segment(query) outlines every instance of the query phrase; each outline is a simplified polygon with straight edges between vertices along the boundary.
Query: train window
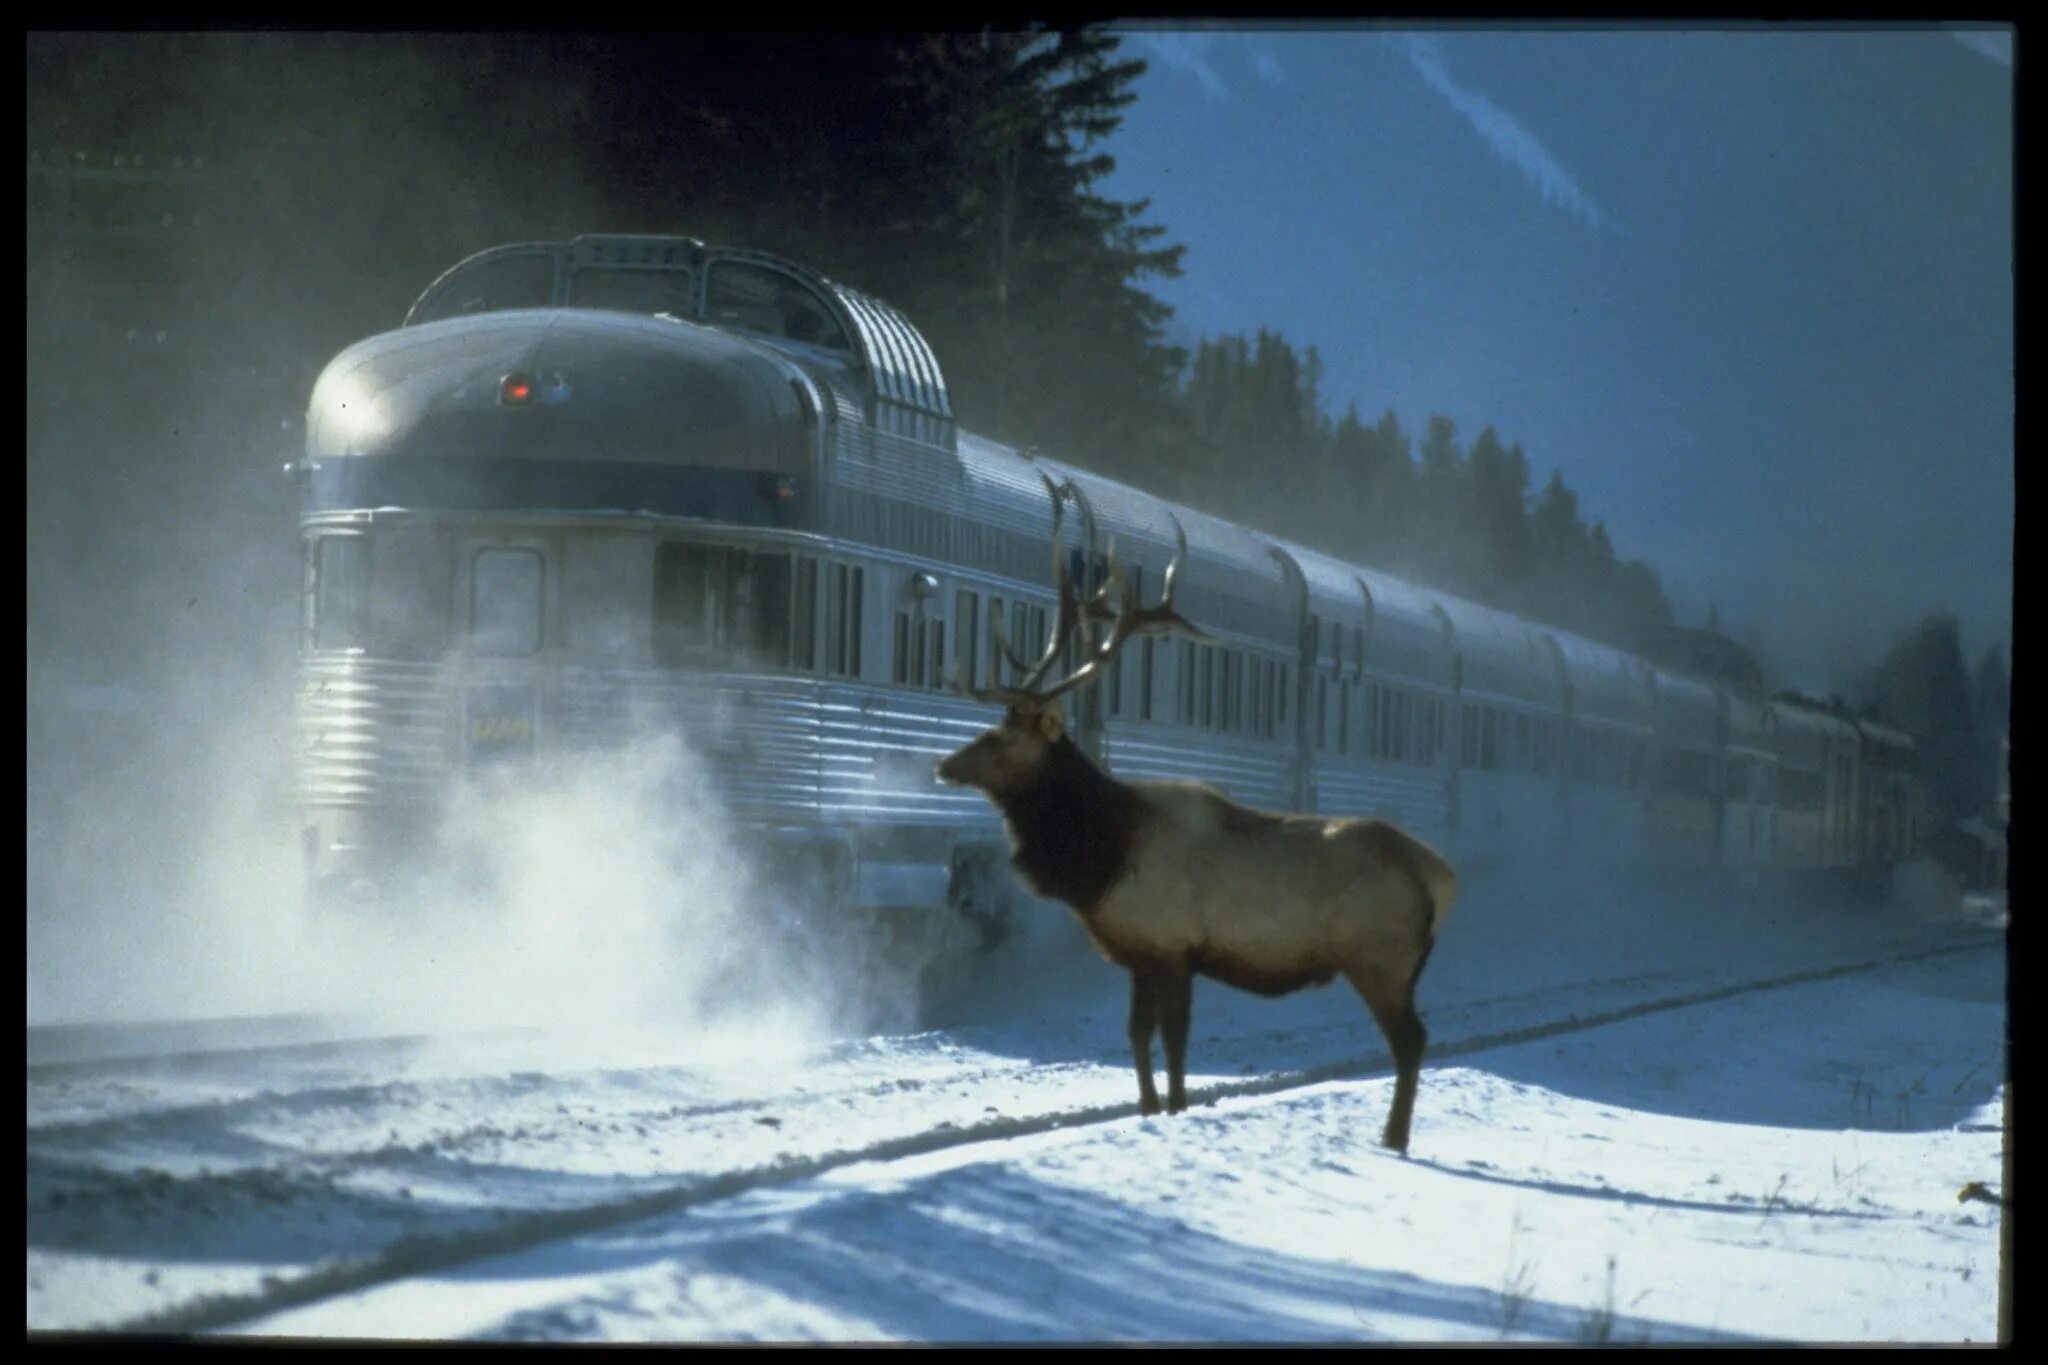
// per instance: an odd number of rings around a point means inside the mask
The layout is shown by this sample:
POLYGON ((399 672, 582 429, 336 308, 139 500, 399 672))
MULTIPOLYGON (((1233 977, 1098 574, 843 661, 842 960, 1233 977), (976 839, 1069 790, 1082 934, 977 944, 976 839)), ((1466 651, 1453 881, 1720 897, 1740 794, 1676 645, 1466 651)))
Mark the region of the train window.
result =
POLYGON ((1215 650, 1209 646, 1200 646, 1198 652, 1199 724, 1204 728, 1212 728, 1215 720, 1215 681, 1214 662, 1215 650))
POLYGON ((931 622, 931 643, 929 676, 929 685, 934 689, 942 689, 945 685, 944 663, 946 650, 947 630, 945 620, 939 619, 931 622))
POLYGON ((1206 656, 1204 722, 1208 727, 1220 730, 1227 728, 1227 668, 1223 649, 1209 647, 1204 650, 1206 656))
POLYGON ((744 624, 739 643, 754 666, 781 667, 788 661, 791 632, 791 569, 789 555, 754 553, 744 560, 747 571, 737 577, 734 599, 744 624))
POLYGON ((1029 644, 1034 653, 1027 656, 1027 661, 1035 657, 1037 652, 1041 652, 1048 633, 1048 614, 1046 608, 1033 604, 1020 604, 1018 609, 1022 614, 1027 626, 1023 637, 1029 644))
POLYGON ((1501 764, 1499 736, 1499 726, 1500 714, 1494 707, 1481 707, 1480 767, 1491 770, 1499 768, 1501 764))
POLYGON ((1327 676, 1319 670, 1316 675, 1314 735, 1314 746, 1319 749, 1327 747, 1327 732, 1326 721, 1328 682, 1327 676))
POLYGON ((1282 663, 1279 667, 1279 685, 1277 691, 1279 720, 1282 726, 1289 724, 1289 701, 1291 690, 1291 668, 1287 665, 1282 663))
POLYGON ((895 637, 895 669, 888 674, 892 681, 916 688, 924 687, 924 652, 926 648, 926 636, 931 633, 924 612, 897 612, 897 633, 895 637))
POLYGON ((1142 641, 1139 659, 1139 719, 1152 720, 1153 697, 1155 674, 1155 641, 1149 637, 1142 641))
POLYGON ((816 624, 818 585, 818 561, 811 557, 803 557, 798 560, 794 607, 792 617, 793 664, 798 670, 809 671, 816 667, 816 624))
POLYGON ((835 563, 831 568, 828 582, 826 667, 828 671, 838 676, 859 677, 861 672, 862 603, 864 584, 864 569, 835 563))
POLYGON ((1396 689, 1393 694, 1392 751, 1391 757, 1396 761, 1407 761, 1409 757, 1412 716, 1412 698, 1410 693, 1403 689, 1396 689))
POLYGON ((713 632, 717 618, 712 599, 717 589, 714 564, 722 569, 722 556, 710 548, 668 542, 657 547, 653 591, 654 603, 652 641, 657 662, 668 667, 685 663, 695 654, 713 647, 713 632))
POLYGON ((955 675, 965 687, 974 688, 979 686, 978 653, 979 629, 979 597, 968 590, 956 591, 955 612, 957 631, 956 640, 958 656, 955 662, 955 675))
POLYGON ((988 649, 989 665, 988 674, 992 684, 1000 684, 1004 679, 1004 657, 999 632, 1004 621, 1005 605, 1003 599, 991 596, 988 601, 988 649))
POLYGON ((472 560, 471 585, 470 646, 475 652, 510 656, 536 653, 541 644, 542 585, 543 569, 540 553, 525 549, 487 549, 478 551, 472 560))
POLYGON ((1046 641, 1046 614, 1045 609, 1032 604, 1020 601, 1011 604, 1009 637, 1012 647, 1024 650, 1021 657, 1027 668, 1042 654, 1046 641))
POLYGON ((1340 755, 1349 753, 1350 735, 1351 689, 1350 679, 1339 679, 1338 692, 1336 748, 1340 755))
POLYGON ((790 559, 787 555, 668 542, 657 547, 653 585, 653 648, 657 663, 667 667, 741 659, 758 666, 782 666, 789 658, 792 631, 790 559))
POLYGON ((829 350, 846 351, 851 349, 846 333, 825 303, 805 285, 779 271, 750 263, 724 260, 713 265, 709 277, 706 319, 714 325, 739 327, 829 350))
POLYGON ((452 276, 431 297, 423 298, 407 321, 413 325, 467 315, 510 309, 547 307, 552 304, 556 265, 552 252, 534 252, 505 256, 481 262, 452 276))
POLYGON ((369 549, 367 540, 359 536, 329 536, 317 538, 314 561, 313 642, 316 649, 338 649, 362 647, 366 643, 369 603, 369 549))
POLYGON ((1464 768, 1476 768, 1478 764, 1478 751, 1479 733, 1478 710, 1477 704, 1465 703, 1462 710, 1460 764, 1464 768))

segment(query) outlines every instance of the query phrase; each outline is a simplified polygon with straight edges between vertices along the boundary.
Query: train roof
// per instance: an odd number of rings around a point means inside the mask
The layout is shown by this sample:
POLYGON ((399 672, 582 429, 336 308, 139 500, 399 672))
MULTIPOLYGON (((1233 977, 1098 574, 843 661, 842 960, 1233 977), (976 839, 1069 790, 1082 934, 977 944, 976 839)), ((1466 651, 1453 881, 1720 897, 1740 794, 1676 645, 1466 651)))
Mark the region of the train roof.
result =
POLYGON ((1563 630, 1547 631, 1561 652, 1573 687, 1574 715, 1645 728, 1652 723, 1650 679, 1646 666, 1634 657, 1612 647, 1563 630))
POLYGON ((1727 711, 1729 744, 1733 747, 1766 752, 1775 729, 1775 720, 1769 704, 1743 687, 1726 686, 1718 688, 1727 711))
MULTIPOLYGON (((1390 671, 1423 678, 1442 686, 1450 685, 1449 661, 1452 651, 1447 619, 1435 595, 1374 570, 1286 541, 1273 542, 1298 568, 1309 591, 1310 610, 1326 621, 1341 621, 1352 627, 1365 626, 1364 667, 1371 672, 1390 671)), ((1327 652, 1327 635, 1317 643, 1318 652, 1327 652)))
POLYGON ((1055 459, 1032 456, 1031 463, 1058 484, 1070 483, 1081 491, 1092 515, 1101 549, 1116 538, 1119 561, 1127 567, 1144 566, 1147 582, 1140 588, 1147 600, 1157 597, 1159 577, 1174 553, 1176 520, 1187 540, 1188 556, 1176 579, 1176 604, 1183 615, 1204 629, 1292 647, 1293 635, 1285 613, 1291 599, 1285 572, 1271 551, 1271 540, 1225 519, 1171 503, 1155 495, 1055 459))
POLYGON ((1820 768, 1830 744, 1855 744, 1859 738, 1856 727, 1845 719, 1814 703, 1779 696, 1770 703, 1782 762, 1809 769, 1820 768))
POLYGON ((1448 596, 1441 601, 1452 625, 1454 650, 1462 660, 1462 683, 1466 695, 1513 703, 1531 704, 1553 710, 1563 708, 1566 663, 1560 651, 1545 639, 1541 628, 1508 612, 1448 596))
POLYGON ((789 363, 739 337, 646 316, 527 309, 500 311, 380 334, 351 345, 325 367, 308 402, 306 451, 313 459, 389 455, 416 460, 467 457, 485 449, 513 460, 542 458, 588 465, 603 462, 639 465, 712 464, 744 470, 796 473, 803 469, 799 399, 788 382, 789 363), (509 405, 503 391, 512 374, 532 375, 532 400, 509 405))
POLYGON ((696 238, 643 234, 585 234, 564 242, 527 242, 494 247, 470 256, 439 276, 414 302, 401 326, 514 308, 596 309, 663 316, 747 335, 798 358, 828 381, 858 378, 866 417, 880 428, 950 448, 958 436, 944 373, 929 342, 907 316, 884 301, 825 276, 801 263, 757 250, 707 245, 696 238))
POLYGON ((1722 713, 1723 695, 1713 684, 1689 674, 1653 667, 1657 713, 1662 723, 1659 728, 1669 737, 1699 748, 1713 748, 1718 721, 1722 713))
POLYGON ((1866 739, 1874 743, 1894 748, 1909 750, 1915 746, 1912 738, 1906 733, 1870 720, 1857 720, 1856 727, 1866 739))

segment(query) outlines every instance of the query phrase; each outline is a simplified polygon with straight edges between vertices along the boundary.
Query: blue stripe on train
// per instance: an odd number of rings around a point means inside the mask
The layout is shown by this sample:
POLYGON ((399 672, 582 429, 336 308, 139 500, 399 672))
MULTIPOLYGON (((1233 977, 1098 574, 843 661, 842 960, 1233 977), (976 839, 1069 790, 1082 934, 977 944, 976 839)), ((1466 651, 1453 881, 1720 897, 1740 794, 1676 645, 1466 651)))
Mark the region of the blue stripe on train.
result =
POLYGON ((747 470, 618 461, 571 461, 406 455, 328 457, 317 461, 305 486, 306 511, 326 511, 384 507, 451 511, 516 510, 616 511, 688 516, 742 525, 797 527, 807 523, 805 479, 747 470))

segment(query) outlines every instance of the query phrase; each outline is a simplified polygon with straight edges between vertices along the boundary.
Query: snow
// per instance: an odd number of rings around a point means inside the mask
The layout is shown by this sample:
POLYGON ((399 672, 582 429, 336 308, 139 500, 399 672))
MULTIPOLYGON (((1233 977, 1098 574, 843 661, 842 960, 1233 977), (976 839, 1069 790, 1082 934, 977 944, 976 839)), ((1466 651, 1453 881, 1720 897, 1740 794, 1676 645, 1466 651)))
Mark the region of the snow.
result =
POLYGON ((1335 989, 1274 1002, 1198 987, 1187 1115, 1136 1118, 1117 972, 1056 946, 1029 963, 1054 989, 988 981, 970 1021, 929 1033, 804 1045, 738 1031, 499 1029, 347 1047, 31 1068, 28 1084, 28 1327, 148 1326, 304 1337, 655 1340, 1782 1340, 1983 1341, 1994 1335, 1999 1210, 1955 1197, 1966 1181, 2000 1181, 2005 955, 1996 936, 1926 915, 1798 920, 1731 907, 1674 956, 1668 924, 1602 930, 1611 958, 1542 951, 1541 921, 1476 895, 1468 939, 1446 938, 1422 990, 1432 1040, 1407 1159, 1377 1147, 1391 1092, 1380 1043, 1355 999, 1335 989), (1812 969, 1890 957, 1892 964, 1827 977, 1812 969), (1777 925, 1769 962, 1754 949, 1763 922, 1777 925), (1784 983, 1711 998, 1737 983, 1784 983))

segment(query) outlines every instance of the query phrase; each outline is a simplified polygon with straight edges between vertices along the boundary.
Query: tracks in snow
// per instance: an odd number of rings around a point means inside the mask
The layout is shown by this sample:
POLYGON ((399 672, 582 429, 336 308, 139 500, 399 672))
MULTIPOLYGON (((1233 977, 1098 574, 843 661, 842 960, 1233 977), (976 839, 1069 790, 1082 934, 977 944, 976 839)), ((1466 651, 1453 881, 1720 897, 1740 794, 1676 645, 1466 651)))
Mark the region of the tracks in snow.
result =
MULTIPOLYGON (((641 1183, 630 1193, 566 1207, 514 1211, 451 1234, 402 1236, 372 1252, 266 1281, 249 1292, 212 1294, 108 1326, 125 1331, 190 1332, 231 1328, 271 1314, 433 1272, 817 1176, 849 1165, 897 1160, 979 1143, 1003 1140, 1133 1117, 1134 1100, 1115 1101, 956 1124, 947 1122, 849 1147, 780 1157, 754 1166, 641 1183)), ((2003 939, 1973 934, 1965 939, 1745 982, 1685 990, 1519 1027, 1474 1031, 1435 1039, 1428 1054, 1431 1065, 1484 1051, 1608 1026, 1647 1015, 1848 976, 1933 957, 1998 948, 2003 939)), ((1264 1096, 1386 1069, 1387 1057, 1377 1050, 1323 1065, 1189 1087, 1190 1104, 1211 1104, 1224 1098, 1264 1096)), ((910 1086, 887 1081, 864 1088, 867 1095, 910 1086)))

